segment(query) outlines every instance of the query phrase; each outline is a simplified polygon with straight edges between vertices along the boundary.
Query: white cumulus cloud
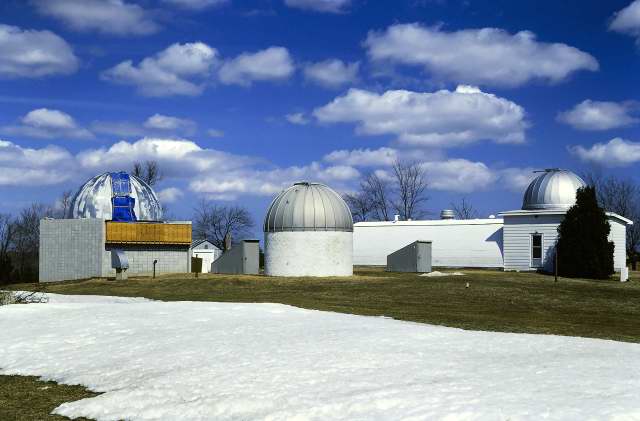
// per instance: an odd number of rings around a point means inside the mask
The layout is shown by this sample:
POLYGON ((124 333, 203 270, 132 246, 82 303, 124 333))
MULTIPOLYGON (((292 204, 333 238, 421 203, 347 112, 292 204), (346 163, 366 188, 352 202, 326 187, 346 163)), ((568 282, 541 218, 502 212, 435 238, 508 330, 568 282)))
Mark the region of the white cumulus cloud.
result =
POLYGON ((351 0, 285 0, 285 4, 290 7, 306 10, 329 13, 344 13, 351 3, 351 0))
POLYGON ((6 135, 18 135, 36 138, 45 138, 49 139, 54 138, 88 139, 93 138, 93 134, 88 130, 78 126, 74 119, 68 114, 55 109, 40 108, 31 111, 21 118, 21 123, 23 124, 0 127, 0 132, 6 135))
POLYGON ((53 17, 60 20, 73 29, 79 31, 94 31, 111 34, 122 35, 145 35, 153 33, 159 30, 159 26, 145 9, 134 3, 121 0, 34 0, 36 7, 41 14, 53 17))
POLYGON ((364 167, 373 166, 387 166, 391 165, 398 160, 399 154, 397 150, 389 147, 382 147, 378 149, 368 149, 342 150, 334 151, 324 156, 323 160, 330 163, 364 167))
POLYGON ((125 61, 101 74, 103 79, 115 83, 135 86, 141 95, 156 97, 179 95, 195 96, 200 94, 204 88, 204 80, 209 77, 213 68, 217 62, 217 50, 201 42, 180 44, 176 43, 152 57, 145 58, 137 66, 130 60, 125 61))
POLYGON ((330 59, 324 61, 308 64, 304 66, 304 74, 306 79, 324 86, 333 88, 356 82, 358 77, 359 66, 359 62, 346 63, 338 59, 330 59))
POLYGON ((54 75, 67 75, 73 73, 77 70, 79 61, 66 41, 57 35, 49 31, 25 30, 18 27, 0 24, 0 78, 35 78, 54 75))
POLYGON ((50 145, 40 149, 24 148, 11 142, 0 140, 0 186, 37 186, 57 184, 72 179, 73 175, 72 156, 68 151, 59 147, 50 145))
POLYGON ((200 10, 210 7, 219 6, 224 4, 229 3, 230 0, 163 0, 165 3, 170 4, 187 9, 200 10))
POLYGON ((180 189, 174 187, 170 187, 162 190, 158 191, 158 197, 161 203, 171 203, 175 202, 179 199, 185 195, 180 189))
POLYGON ((442 161, 433 161, 422 163, 430 188, 437 190, 467 193, 487 188, 497 180, 497 175, 485 164, 481 162, 475 162, 464 159, 451 159, 442 161))
POLYGON ((637 37, 637 42, 640 42, 640 0, 635 0, 626 7, 616 13, 609 27, 610 30, 631 35, 637 37))
POLYGON ((370 32, 365 42, 369 57, 373 60, 400 64, 421 66, 436 79, 448 80, 459 83, 468 83, 481 85, 515 87, 533 80, 560 82, 573 73, 580 70, 596 71, 599 67, 597 60, 589 54, 567 44, 539 42, 531 31, 523 31, 513 34, 497 28, 470 29, 451 32, 414 23, 393 25, 381 32, 370 32))
POLYGON ((217 129, 208 129, 207 132, 208 136, 214 138, 224 137, 224 131, 217 129))
POLYGON ((159 114, 157 113, 147 119, 143 124, 145 128, 166 131, 181 131, 192 132, 195 128, 195 122, 191 120, 159 114))
POLYGON ((296 113, 293 113, 285 115, 286 120, 292 124, 299 125, 305 125, 309 123, 309 119, 306 117, 304 113, 300 112, 296 113))
POLYGON ((603 101, 593 101, 588 99, 578 104, 572 109, 558 114, 558 120, 570 125, 576 129, 587 130, 606 130, 616 128, 626 127, 638 123, 640 120, 632 116, 633 107, 632 103, 622 103, 603 101))
POLYGON ((622 167, 634 164, 640 161, 640 142, 634 142, 617 137, 605 143, 597 143, 589 148, 579 145, 569 147, 569 151, 578 157, 583 161, 606 167, 622 167))
POLYGON ((468 86, 459 86, 455 91, 441 90, 433 93, 402 90, 389 90, 382 94, 359 89, 350 89, 346 94, 315 110, 314 114, 321 123, 357 123, 357 133, 365 135, 395 135, 400 142, 411 145, 445 147, 453 147, 484 140, 492 140, 499 143, 521 143, 525 141, 525 130, 528 126, 523 108, 510 101, 468 86))
POLYGON ((252 53, 244 53, 234 58, 223 63, 219 71, 219 77, 221 82, 225 84, 235 84, 245 86, 249 86, 256 81, 274 81, 286 79, 293 74, 295 69, 293 61, 287 49, 283 47, 275 47, 276 46, 252 53))

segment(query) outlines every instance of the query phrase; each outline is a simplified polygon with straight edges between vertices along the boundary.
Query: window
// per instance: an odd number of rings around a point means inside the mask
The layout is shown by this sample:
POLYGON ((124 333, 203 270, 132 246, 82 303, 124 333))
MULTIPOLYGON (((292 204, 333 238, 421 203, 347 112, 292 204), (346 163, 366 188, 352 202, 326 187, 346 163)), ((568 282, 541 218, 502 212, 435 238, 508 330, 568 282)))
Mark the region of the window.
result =
POLYGON ((542 234, 536 234, 531 234, 531 267, 542 267, 542 248, 543 238, 542 234))

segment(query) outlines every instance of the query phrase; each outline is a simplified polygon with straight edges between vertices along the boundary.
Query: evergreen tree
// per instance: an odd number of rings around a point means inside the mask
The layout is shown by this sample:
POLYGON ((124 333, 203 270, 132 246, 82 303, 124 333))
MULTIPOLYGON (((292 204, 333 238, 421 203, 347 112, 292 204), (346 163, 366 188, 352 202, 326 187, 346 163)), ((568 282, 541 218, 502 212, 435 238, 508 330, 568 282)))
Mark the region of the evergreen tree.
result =
POLYGON ((558 228, 559 238, 557 245, 558 261, 558 272, 561 276, 570 277, 577 277, 597 279, 607 279, 614 272, 613 261, 614 243, 607 240, 611 229, 604 210, 598 204, 594 187, 584 187, 577 190, 576 204, 568 210, 564 219, 558 228))

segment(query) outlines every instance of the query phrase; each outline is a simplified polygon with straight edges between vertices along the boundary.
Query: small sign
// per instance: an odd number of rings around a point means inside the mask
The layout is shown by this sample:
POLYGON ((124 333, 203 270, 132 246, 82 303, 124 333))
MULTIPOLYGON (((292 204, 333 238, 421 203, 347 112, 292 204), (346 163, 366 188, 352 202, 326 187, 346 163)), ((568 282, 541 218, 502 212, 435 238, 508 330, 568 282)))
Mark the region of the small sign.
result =
POLYGON ((197 274, 202 272, 202 267, 203 259, 199 257, 192 257, 191 260, 191 272, 196 274, 197 277, 197 274))

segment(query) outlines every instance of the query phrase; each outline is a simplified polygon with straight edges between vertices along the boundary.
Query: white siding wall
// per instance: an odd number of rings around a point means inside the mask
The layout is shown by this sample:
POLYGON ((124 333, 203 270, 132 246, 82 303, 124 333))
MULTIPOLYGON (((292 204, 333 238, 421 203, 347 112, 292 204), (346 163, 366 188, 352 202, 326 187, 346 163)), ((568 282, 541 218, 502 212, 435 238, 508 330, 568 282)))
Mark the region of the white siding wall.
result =
MULTIPOLYGON (((533 233, 543 233, 543 265, 545 270, 549 271, 553 270, 553 261, 555 250, 555 245, 558 236, 557 229, 565 215, 540 215, 536 216, 528 215, 504 215, 504 270, 512 270, 527 271, 537 269, 531 267, 531 249, 530 240, 533 233)), ((626 245, 626 226, 615 218, 608 218, 612 228, 608 239, 614 242, 615 247, 614 254, 614 267, 617 272, 626 265, 626 245)))
POLYGON ((418 240, 427 241, 432 241, 432 265, 448 267, 503 267, 502 244, 503 238, 502 233, 503 219, 481 219, 479 220, 444 220, 422 221, 376 222, 357 223, 354 227, 354 265, 386 265, 387 255, 418 240))
POLYGON ((537 269, 531 267, 531 235, 534 233, 539 233, 543 235, 543 250, 542 255, 544 268, 551 271, 553 267, 553 255, 558 234, 556 229, 565 215, 541 215, 537 216, 525 215, 522 216, 518 215, 509 216, 504 214, 504 266, 505 270, 512 270, 527 271, 537 269))
POLYGON ((609 236, 609 240, 614 242, 615 246, 614 253, 614 267, 616 271, 619 271, 626 266, 626 225, 618 220, 617 219, 609 218, 609 222, 611 226, 611 231, 609 236))

